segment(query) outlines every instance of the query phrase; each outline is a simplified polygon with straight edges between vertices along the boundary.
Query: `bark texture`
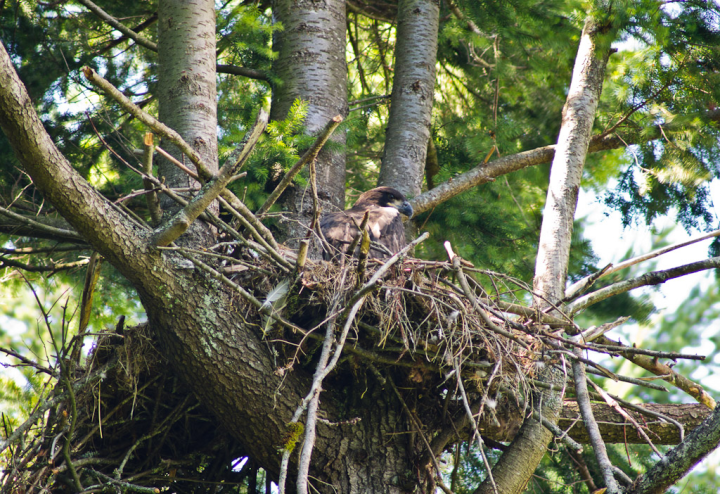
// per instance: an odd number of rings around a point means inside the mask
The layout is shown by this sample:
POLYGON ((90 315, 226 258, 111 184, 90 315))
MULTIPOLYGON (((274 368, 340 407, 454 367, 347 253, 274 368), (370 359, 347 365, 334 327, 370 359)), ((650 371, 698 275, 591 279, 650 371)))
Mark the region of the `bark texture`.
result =
MULTIPOLYGON (((582 172, 598 101, 600 95, 607 56, 597 52, 595 23, 588 19, 583 30, 563 116, 562 124, 552 168, 541 230, 534 285, 535 292, 539 294, 535 303, 541 309, 549 307, 564 297, 574 216, 582 172)), ((514 441, 492 471, 501 493, 518 493, 522 491, 545 453, 545 448, 553 436, 536 420, 532 418, 525 421, 514 441)), ((559 392, 542 391, 534 401, 539 413, 553 423, 557 422, 563 399, 559 392)), ((560 384, 564 378, 560 372, 548 367, 541 379, 553 384, 560 384)), ((480 494, 493 492, 494 488, 487 479, 476 492, 480 494)))
POLYGON ((552 301, 557 301, 564 297, 574 217, 584 164, 591 136, 592 127, 601 91, 608 53, 597 53, 596 35, 597 25, 589 20, 583 30, 567 100, 562 113, 562 124, 551 169, 550 181, 544 213, 535 273, 535 288, 552 301))
POLYGON ((397 39, 395 51, 395 66, 389 119, 378 185, 396 188, 409 197, 420 195, 427 152, 427 144, 429 140, 435 80, 435 69, 439 20, 439 3, 435 0, 401 0, 398 5, 398 16, 397 39))
POLYGON ((696 465, 711 452, 717 448, 720 443, 720 407, 716 407, 712 413, 701 425, 691 432, 685 440, 657 462, 648 472, 637 478, 633 485, 625 492, 629 494, 657 494, 665 492, 672 485, 686 475, 696 465))
MULTIPOLYGON (((159 116, 161 121, 179 133, 199 154, 214 173, 218 170, 216 69, 215 4, 210 0, 187 2, 180 0, 161 0, 159 5, 158 36, 159 73, 158 82, 159 116)), ((200 187, 187 174, 162 157, 158 162, 160 175, 170 187, 200 187)), ((163 194, 161 202, 166 218, 179 209, 172 199, 163 194)), ((194 169, 193 164, 183 159, 181 153, 172 145, 167 150, 179 161, 184 161, 189 168, 194 169)))
MULTIPOLYGON (((308 112, 305 122, 306 133, 318 134, 335 115, 346 116, 348 111, 347 96, 347 70, 345 58, 346 7, 344 0, 328 0, 321 2, 306 0, 273 0, 273 20, 282 24, 283 29, 274 36, 273 47, 279 55, 273 66, 276 75, 283 81, 274 88, 271 120, 283 120, 296 99, 308 102, 308 112)), ((337 208, 345 209, 345 153, 323 149, 317 158, 317 181, 320 192, 327 194, 329 202, 337 208)), ((312 202, 305 197, 304 207, 300 205, 303 199, 299 196, 290 207, 299 213, 312 202)), ((345 132, 339 131, 332 136, 331 141, 341 144, 345 143, 345 132)))

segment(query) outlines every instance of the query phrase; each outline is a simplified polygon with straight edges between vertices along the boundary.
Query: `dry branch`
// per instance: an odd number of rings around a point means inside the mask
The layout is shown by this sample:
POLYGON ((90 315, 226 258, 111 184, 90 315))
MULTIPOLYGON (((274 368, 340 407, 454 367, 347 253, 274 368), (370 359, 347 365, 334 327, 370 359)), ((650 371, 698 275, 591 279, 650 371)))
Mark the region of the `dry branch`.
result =
POLYGON ((151 242, 157 246, 167 246, 187 230, 194 220, 200 216, 221 193, 230 182, 237 169, 242 166, 249 157, 255 145, 258 141, 267 124, 269 115, 261 108, 252 130, 248 132, 245 145, 235 160, 231 160, 223 165, 216 176, 206 182, 194 198, 160 229, 154 233, 151 242))
POLYGON ((316 159, 317 155, 335 130, 343 120, 342 115, 337 115, 328 122, 314 143, 295 164, 291 167, 277 186, 256 213, 259 216, 266 213, 290 184, 295 176, 300 172, 305 165, 316 159))
POLYGON ((66 241, 83 241, 84 239, 75 231, 59 228, 44 224, 36 220, 31 219, 1 207, 0 208, 0 216, 4 216, 16 221, 22 225, 33 228, 39 232, 57 237, 66 241))
POLYGON ((620 294, 642 286, 648 286, 661 284, 672 279, 684 276, 693 273, 720 267, 720 257, 714 257, 709 259, 692 263, 669 269, 651 272, 631 279, 618 282, 590 293, 578 299, 567 306, 566 310, 568 314, 574 315, 592 305, 608 298, 612 296, 620 294))
MULTIPOLYGON (((121 32, 126 38, 130 38, 138 44, 154 52, 158 52, 158 47, 156 43, 142 36, 135 31, 126 27, 115 18, 89 0, 79 0, 80 3, 84 5, 101 19, 115 29, 121 32)), ((223 73, 242 76, 258 80, 269 82, 270 80, 266 74, 260 71, 243 67, 229 65, 217 64, 216 69, 217 73, 223 73)))
POLYGON ((588 288, 598 279, 640 263, 660 256, 664 254, 693 244, 701 241, 720 236, 720 229, 716 231, 682 242, 659 249, 627 260, 615 265, 610 265, 599 272, 584 278, 578 281, 569 287, 566 293, 566 299, 571 299, 588 288))
MULTIPOLYGON (((149 192, 146 196, 146 202, 151 218, 152 226, 155 227, 160 223, 162 216, 162 211, 159 205, 159 200, 151 182, 145 179, 144 178, 143 183, 145 190, 149 192)), ((153 175, 153 156, 155 148, 153 141, 153 134, 148 132, 144 136, 143 169, 146 175, 153 175)))
MULTIPOLYGON (((584 366, 579 360, 572 360, 572 367, 575 384, 576 396, 585 427, 589 434, 594 454, 600 468, 608 493, 615 494, 619 492, 619 487, 614 477, 611 463, 596 420, 593 414, 588 394, 587 383, 584 366)), ((578 358, 582 356, 582 349, 575 347, 574 352, 578 358)))

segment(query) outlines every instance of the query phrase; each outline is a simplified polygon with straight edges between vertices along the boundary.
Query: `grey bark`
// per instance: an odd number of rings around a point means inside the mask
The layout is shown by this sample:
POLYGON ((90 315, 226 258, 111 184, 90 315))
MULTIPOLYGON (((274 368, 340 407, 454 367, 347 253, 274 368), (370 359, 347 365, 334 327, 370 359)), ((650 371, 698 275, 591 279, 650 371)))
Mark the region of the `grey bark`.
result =
MULTIPOLYGON (((161 121, 179 133, 195 150, 215 174, 218 169, 217 119, 215 9, 213 0, 200 0, 196 2, 186 2, 182 0, 161 0, 159 5, 158 36, 158 56, 159 68, 158 83, 159 117, 161 121)), ((159 174, 170 187, 199 187, 198 183, 166 159, 161 157, 158 161, 159 174)), ((166 220, 179 210, 178 206, 164 194, 160 200, 166 220)), ((200 234, 209 242, 211 232, 199 222, 194 222, 188 234, 191 239, 200 234)), ((168 150, 178 161, 184 161, 187 167, 194 170, 193 164, 182 158, 182 154, 173 146, 168 146, 168 150)), ((216 202, 210 210, 217 212, 216 202)))
MULTIPOLYGON (((590 139, 590 135, 601 90, 607 55, 600 53, 596 43, 597 32, 594 23, 588 20, 583 30, 572 79, 563 113, 563 120, 552 168, 541 230, 534 285, 535 292, 539 294, 535 303, 542 310, 564 297, 572 229, 582 171, 590 139)), ((502 493, 518 493, 522 491, 545 453, 546 448, 552 436, 537 420, 530 418, 524 422, 516 438, 492 471, 496 482, 502 493)), ((563 397, 558 392, 543 390, 534 401, 540 414, 552 422, 557 423, 563 397)), ((540 378, 552 384, 562 383, 563 375, 548 368, 540 378)), ((493 486, 487 480, 476 490, 477 494, 493 492, 493 486)))
POLYGON ((389 119, 378 185, 394 187, 410 198, 420 194, 427 152, 427 144, 429 140, 435 80, 435 69, 439 20, 439 3, 435 0, 401 0, 398 5, 398 21, 393 86, 389 119))
POLYGON ((573 224, 583 168, 591 136, 592 127, 600 95, 608 53, 598 53, 596 25, 589 20, 584 27, 567 99, 562 115, 562 124, 551 169, 550 182, 543 217, 535 276, 535 287, 547 300, 558 301, 564 297, 573 224))
POLYGON ((666 492, 668 488, 690 472, 697 464, 711 452, 717 448, 720 443, 720 407, 716 407, 710 416, 698 427, 691 432, 684 441, 670 451, 647 472, 643 475, 638 477, 632 486, 627 490, 627 494, 657 494, 666 492))
MULTIPOLYGON (((346 7, 344 0, 309 1, 273 0, 273 21, 282 23, 283 29, 275 34, 272 46, 279 55, 273 66, 275 74, 283 81, 274 88, 271 116, 272 121, 285 119, 294 101, 298 99, 308 102, 308 111, 305 121, 306 132, 313 135, 319 133, 332 118, 338 115, 347 116, 347 69, 345 57, 346 7)), ((322 149, 316 161, 318 191, 321 196, 329 199, 328 208, 345 209, 345 150, 322 149)), ((312 199, 309 190, 291 190, 284 201, 286 208, 307 226, 312 216, 312 199)), ((293 222, 287 224, 287 236, 296 239, 304 236, 306 232, 304 227, 293 222)), ((331 141, 344 146, 346 133, 339 131, 333 134, 331 141)))

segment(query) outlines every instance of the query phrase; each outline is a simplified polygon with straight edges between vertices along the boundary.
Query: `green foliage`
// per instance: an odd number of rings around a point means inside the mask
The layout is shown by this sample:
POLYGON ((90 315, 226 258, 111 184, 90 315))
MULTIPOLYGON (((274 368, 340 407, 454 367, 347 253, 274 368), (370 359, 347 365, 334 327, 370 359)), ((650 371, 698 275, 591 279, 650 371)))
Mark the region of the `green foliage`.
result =
MULTIPOLYGON (((720 99, 720 36, 717 5, 698 0, 660 5, 655 1, 613 2, 610 17, 602 5, 587 2, 463 0, 456 3, 466 18, 460 21, 443 7, 436 71, 437 81, 431 133, 441 167, 430 175, 434 184, 449 180, 483 163, 488 156, 507 155, 555 143, 581 28, 588 11, 620 30, 618 53, 611 54, 594 132, 614 131, 633 147, 588 157, 582 186, 604 192, 604 206, 622 212, 627 227, 674 213, 686 229, 708 229, 715 221, 707 183, 720 175, 719 126, 707 119, 720 99), (468 29, 467 20, 477 25, 477 33, 468 29)), ((96 70, 146 110, 155 114, 156 54, 131 44, 78 4, 19 1, 0 10, 0 38, 8 50, 51 136, 75 168, 112 200, 142 187, 141 180, 107 150, 98 135, 131 165, 139 163, 134 153, 147 129, 84 83, 77 70, 86 64, 96 70)), ((449 240, 459 255, 483 268, 507 274, 531 284, 550 166, 540 166, 517 172, 467 192, 414 219, 416 225, 433 235, 417 252, 430 259, 445 259, 442 241, 449 240)), ((251 68, 267 74, 270 82, 223 74, 218 74, 218 117, 220 156, 225 156, 238 145, 271 95, 271 87, 283 83, 272 75, 272 36, 278 29, 264 5, 230 1, 217 11, 218 63, 251 68)), ((308 102, 296 101, 285 120, 272 122, 244 169, 248 175, 231 186, 251 210, 260 206, 275 183, 315 138, 303 132, 308 102)), ((349 100, 386 95, 391 89, 395 26, 352 14, 349 19, 349 100)), ((662 317, 656 339, 648 335, 644 342, 647 347, 669 350, 699 346, 701 335, 712 343, 711 364, 701 367, 681 361, 675 369, 698 378, 717 373, 714 364, 720 337, 713 332, 720 290, 716 284, 705 290, 697 289, 676 314, 662 317)), ((347 132, 348 201, 376 184, 388 120, 387 99, 358 101, 338 132, 347 132)), ((13 346, 49 365, 56 359, 47 329, 24 281, 9 268, 2 269, 0 346, 13 346)), ((85 269, 29 278, 55 322, 49 330, 56 341, 67 341, 76 332, 77 320, 70 317, 78 306, 85 269)), ((144 317, 138 299, 126 281, 106 264, 98 284, 90 331, 97 332, 113 326, 121 314, 137 321, 144 317)), ((8 427, 15 427, 44 392, 48 379, 23 367, 0 381, 0 396, 8 427)), ((16 203, 30 213, 48 210, 26 177, 17 173, 17 161, 5 138, 0 135, 0 204, 16 203)), ((622 295, 592 306, 577 321, 583 325, 597 324, 625 314, 646 325, 655 309, 647 298, 622 295)), ((574 466, 564 454, 548 455, 530 488, 546 492, 586 492, 574 466)), ((575 281, 599 269, 592 247, 582 236, 583 221, 576 221, 568 278, 575 281)), ((130 26, 141 24, 155 13, 156 3, 104 0, 98 5, 130 26)), ((461 458, 455 492, 471 492, 484 475, 484 465, 473 449, 461 458)), ((612 461, 628 472, 643 472, 653 460, 647 448, 631 446, 629 463, 622 447, 610 447, 612 461)), ((76 260, 90 251, 21 258, 32 266, 76 260)), ((54 243, 2 237, 3 246, 43 248, 54 243)), ((643 392, 642 397, 658 401, 684 400, 678 393, 643 392)), ((602 280, 595 288, 639 273, 633 269, 602 280)), ((137 197, 127 205, 142 217, 146 216, 144 201, 137 197)), ((592 458, 585 457, 594 478, 601 483, 592 458)), ((142 35, 154 40, 156 28, 142 29, 142 35)), ((500 454, 488 448, 487 454, 492 464, 500 454)), ((294 443, 302 429, 289 435, 294 443)), ((709 472, 703 477, 712 486, 709 472)))
POLYGON ((608 129, 624 115, 629 117, 618 129, 621 136, 631 142, 661 128, 663 140, 642 143, 630 151, 632 156, 615 189, 606 193, 605 205, 622 212, 626 226, 640 220, 648 224, 676 209, 679 222, 687 229, 708 229, 713 221, 707 183, 718 176, 718 125, 709 121, 708 110, 714 110, 718 96, 718 53, 714 48, 720 40, 720 32, 716 20, 719 12, 716 5, 692 1, 682 4, 649 9, 643 1, 630 7, 628 21, 624 31, 624 42, 638 47, 612 56, 603 98, 614 110, 600 116, 597 123, 608 129))

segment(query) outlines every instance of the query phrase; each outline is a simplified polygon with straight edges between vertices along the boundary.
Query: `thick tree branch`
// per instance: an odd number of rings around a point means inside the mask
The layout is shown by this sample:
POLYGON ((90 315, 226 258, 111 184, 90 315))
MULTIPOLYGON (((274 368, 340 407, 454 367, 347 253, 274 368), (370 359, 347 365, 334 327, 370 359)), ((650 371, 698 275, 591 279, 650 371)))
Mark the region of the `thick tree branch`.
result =
MULTIPOLYGON (((498 177, 529 167, 551 162, 555 156, 556 145, 547 146, 502 157, 486 164, 482 164, 448 181, 441 184, 409 201, 417 214, 427 211, 440 204, 478 185, 494 181, 498 177)), ((658 125, 646 132, 631 138, 622 139, 616 133, 608 136, 595 136, 591 139, 587 152, 592 153, 624 147, 630 144, 647 142, 663 137, 663 129, 665 133, 669 131, 680 130, 679 126, 672 123, 662 126, 658 125)), ((706 120, 720 123, 720 110, 713 110, 698 116, 706 120)))
POLYGON ((636 494, 663 493, 672 485, 689 473, 700 461, 717 448, 720 443, 720 407, 716 407, 710 416, 699 426, 692 431, 683 442, 669 452, 663 457, 645 474, 639 477, 626 494, 636 494))
POLYGON ((631 362, 658 376, 667 382, 686 392, 700 403, 704 405, 709 409, 713 409, 717 406, 715 400, 703 389, 701 385, 679 374, 669 366, 659 361, 659 359, 633 353, 634 348, 624 346, 619 342, 608 339, 606 336, 601 336, 596 341, 600 344, 610 345, 614 347, 619 348, 618 353, 631 362), (622 351, 622 348, 627 348, 628 351, 622 351))

